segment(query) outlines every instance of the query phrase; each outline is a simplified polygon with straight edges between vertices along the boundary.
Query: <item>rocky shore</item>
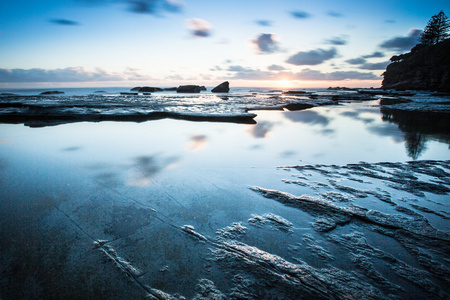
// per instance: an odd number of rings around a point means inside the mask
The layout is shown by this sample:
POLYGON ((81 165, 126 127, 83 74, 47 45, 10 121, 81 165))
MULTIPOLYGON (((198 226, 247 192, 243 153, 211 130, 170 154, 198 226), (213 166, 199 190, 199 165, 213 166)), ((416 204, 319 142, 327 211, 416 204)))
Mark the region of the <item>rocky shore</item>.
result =
POLYGON ((450 92, 450 40, 446 40, 435 45, 418 45, 411 50, 411 52, 391 57, 391 63, 383 74, 384 78, 382 85, 382 89, 413 90, 439 91, 450 92))

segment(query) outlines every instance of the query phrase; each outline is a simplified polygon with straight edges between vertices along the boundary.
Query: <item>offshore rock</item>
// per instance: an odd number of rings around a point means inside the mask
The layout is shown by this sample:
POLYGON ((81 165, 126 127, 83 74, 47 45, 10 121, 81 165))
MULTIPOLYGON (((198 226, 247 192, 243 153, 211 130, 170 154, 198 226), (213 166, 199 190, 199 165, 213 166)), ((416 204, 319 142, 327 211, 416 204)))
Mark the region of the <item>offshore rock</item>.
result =
POLYGON ((44 95, 53 95, 60 94, 64 94, 64 92, 60 91, 46 91, 39 94, 44 95))
POLYGON ((216 93, 228 93, 230 89, 229 87, 229 83, 230 82, 226 81, 217 86, 211 90, 211 92, 216 93))
POLYGON ((200 93, 200 92, 202 89, 202 87, 197 85, 181 85, 183 86, 179 86, 176 91, 178 92, 176 93, 200 93))
POLYGON ((152 92, 163 91, 163 89, 161 88, 155 87, 143 86, 145 87, 140 87, 137 91, 142 93, 145 92, 152 92))

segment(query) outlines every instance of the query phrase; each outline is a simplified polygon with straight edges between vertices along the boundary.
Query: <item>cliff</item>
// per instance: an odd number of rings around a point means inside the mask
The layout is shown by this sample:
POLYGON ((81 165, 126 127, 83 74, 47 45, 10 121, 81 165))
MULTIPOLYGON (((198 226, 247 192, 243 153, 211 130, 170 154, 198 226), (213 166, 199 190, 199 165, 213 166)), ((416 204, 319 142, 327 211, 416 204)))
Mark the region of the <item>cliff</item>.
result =
POLYGON ((382 88, 389 89, 406 90, 404 89, 417 90, 444 91, 450 91, 450 38, 444 41, 435 45, 417 45, 408 53, 397 56, 391 58, 392 63, 388 65, 386 70, 383 75, 384 79, 382 83, 382 88))

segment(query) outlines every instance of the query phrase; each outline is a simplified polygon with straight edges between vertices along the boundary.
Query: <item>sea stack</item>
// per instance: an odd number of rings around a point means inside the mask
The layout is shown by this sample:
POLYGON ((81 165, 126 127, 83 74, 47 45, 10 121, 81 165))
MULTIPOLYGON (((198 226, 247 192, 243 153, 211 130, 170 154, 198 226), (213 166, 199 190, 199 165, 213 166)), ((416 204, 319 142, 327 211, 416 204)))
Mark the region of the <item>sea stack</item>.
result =
POLYGON ((230 82, 226 81, 217 86, 211 90, 211 92, 216 93, 228 93, 230 89, 229 87, 229 83, 230 82))
POLYGON ((202 90, 200 86, 196 85, 182 85, 184 86, 179 86, 176 91, 178 92, 176 93, 200 93, 201 89, 202 90))

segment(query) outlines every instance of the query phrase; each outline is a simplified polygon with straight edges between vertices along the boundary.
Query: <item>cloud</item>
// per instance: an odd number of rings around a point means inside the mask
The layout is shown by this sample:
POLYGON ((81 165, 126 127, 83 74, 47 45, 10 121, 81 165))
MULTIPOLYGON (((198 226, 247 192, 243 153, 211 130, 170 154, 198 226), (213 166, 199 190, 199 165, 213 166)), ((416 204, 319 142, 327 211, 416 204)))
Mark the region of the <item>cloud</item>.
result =
POLYGON ((296 74, 296 79, 301 80, 308 80, 312 81, 323 80, 338 81, 351 79, 366 80, 373 80, 380 78, 372 73, 364 73, 356 71, 338 71, 327 73, 323 73, 320 71, 308 69, 305 69, 300 72, 296 74))
POLYGON ((54 24, 60 25, 69 26, 79 25, 79 23, 75 21, 64 19, 52 19, 48 21, 54 24))
POLYGON ((273 64, 274 65, 269 66, 268 69, 268 70, 275 71, 281 71, 286 69, 282 66, 273 64))
POLYGON ((347 41, 345 37, 333 37, 330 39, 326 40, 327 45, 328 44, 337 45, 346 45, 347 43, 347 41))
POLYGON ((385 70, 387 66, 390 62, 388 60, 387 62, 371 63, 366 63, 362 64, 359 68, 361 69, 370 70, 385 70))
POLYGON ((252 71, 252 69, 248 69, 241 66, 235 65, 228 67, 228 71, 235 72, 241 72, 252 71))
POLYGON ((362 56, 362 58, 381 58, 385 56, 384 53, 380 52, 381 51, 377 51, 371 54, 362 56))
POLYGON ((272 26, 272 21, 266 20, 256 20, 255 22, 256 24, 264 27, 268 27, 272 26))
POLYGON ((312 15, 307 12, 303 11, 291 11, 290 13, 294 18, 301 19, 306 19, 311 17, 312 15))
POLYGON ((407 35, 408 36, 398 36, 391 39, 385 41, 379 46, 383 48, 396 51, 408 51, 415 46, 418 42, 418 40, 422 31, 418 29, 411 29, 407 35))
POLYGON ((257 37, 250 41, 259 49, 260 53, 273 53, 279 51, 278 42, 275 41, 276 38, 274 34, 263 34, 265 33, 261 34, 257 37))
POLYGON ((296 73, 284 71, 262 71, 258 69, 252 69, 239 66, 232 66, 227 70, 234 73, 230 79, 262 80, 292 80, 315 81, 330 81, 353 80, 351 79, 360 80, 378 80, 379 77, 369 72, 347 71, 337 71, 328 73, 324 73, 320 71, 308 69, 308 68, 296 73))
POLYGON ((337 17, 342 17, 344 16, 340 13, 335 11, 328 11, 327 14, 328 16, 337 17))
POLYGON ((133 80, 137 78, 142 80, 147 78, 139 74, 135 71, 128 69, 123 74, 115 73, 109 73, 99 68, 94 71, 88 71, 81 67, 68 67, 70 68, 47 70, 49 69, 42 69, 38 68, 30 69, 0 69, 0 83, 39 82, 79 82, 112 81, 120 81, 133 80))
POLYGON ((357 65, 362 64, 366 62, 366 59, 365 59, 361 57, 359 58, 357 58, 346 60, 346 62, 353 65, 357 65))
POLYGON ((174 13, 182 11, 183 7, 183 2, 176 0, 127 0, 129 5, 128 10, 135 13, 144 14, 149 14, 158 15, 160 12, 165 11, 174 13))
POLYGON ((380 68, 382 64, 385 64, 385 62, 379 63, 367 63, 367 59, 372 58, 381 58, 385 56, 384 53, 380 52, 381 51, 376 51, 371 54, 365 55, 363 55, 357 58, 351 59, 346 60, 347 63, 354 65, 364 65, 366 66, 361 69, 375 70, 380 69, 385 69, 385 65, 383 68, 380 68))
POLYGON ((191 30, 191 34, 195 37, 209 37, 211 34, 211 29, 212 27, 210 23, 202 19, 194 18, 190 19, 187 19, 186 22, 187 27, 191 30))
POLYGON ((334 47, 328 50, 320 49, 313 50, 306 52, 299 52, 296 54, 290 57, 286 62, 291 64, 298 65, 317 65, 322 63, 327 60, 328 60, 337 56, 337 52, 335 48, 334 47))

